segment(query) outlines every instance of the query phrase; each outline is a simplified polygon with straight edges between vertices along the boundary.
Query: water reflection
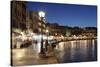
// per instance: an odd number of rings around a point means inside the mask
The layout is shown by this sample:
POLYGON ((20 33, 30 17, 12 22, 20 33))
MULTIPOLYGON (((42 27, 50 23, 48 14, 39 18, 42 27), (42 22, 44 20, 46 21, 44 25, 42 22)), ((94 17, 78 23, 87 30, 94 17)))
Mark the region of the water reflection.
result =
POLYGON ((55 51, 57 57, 60 63, 61 61, 61 63, 64 62, 62 63, 67 62, 74 62, 89 61, 95 61, 97 56, 97 52, 96 54, 97 50, 96 52, 97 48, 97 40, 79 40, 75 41, 63 42, 60 43, 56 46, 55 51))

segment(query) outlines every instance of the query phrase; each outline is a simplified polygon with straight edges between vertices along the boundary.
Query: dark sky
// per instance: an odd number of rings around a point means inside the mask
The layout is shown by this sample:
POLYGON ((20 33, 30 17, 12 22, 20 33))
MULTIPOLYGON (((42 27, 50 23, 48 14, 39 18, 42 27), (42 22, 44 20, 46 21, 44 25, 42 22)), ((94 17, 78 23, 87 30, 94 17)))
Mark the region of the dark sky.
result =
POLYGON ((71 27, 75 26, 84 27, 90 26, 91 27, 96 27, 97 25, 97 7, 95 6, 81 5, 66 4, 60 4, 54 3, 50 3, 36 2, 27 2, 26 7, 27 5, 27 10, 32 11, 44 11, 46 14, 46 21, 48 21, 52 23, 56 23, 55 22, 61 25, 73 26, 71 27))

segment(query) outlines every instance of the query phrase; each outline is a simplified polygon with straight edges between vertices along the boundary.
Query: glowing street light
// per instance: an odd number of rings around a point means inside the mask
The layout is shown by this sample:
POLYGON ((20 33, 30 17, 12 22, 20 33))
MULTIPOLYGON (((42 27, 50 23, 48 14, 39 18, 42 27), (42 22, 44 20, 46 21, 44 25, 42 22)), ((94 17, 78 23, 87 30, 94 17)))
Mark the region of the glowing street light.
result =
MULTIPOLYGON (((43 48, 43 31, 41 26, 41 36, 42 34, 41 41, 41 47, 40 54, 45 54, 43 48)), ((39 11, 39 17, 41 18, 41 22, 44 22, 45 14, 45 12, 41 11, 39 11)))
POLYGON ((45 16, 45 12, 41 11, 39 11, 39 16, 40 18, 44 18, 45 16))

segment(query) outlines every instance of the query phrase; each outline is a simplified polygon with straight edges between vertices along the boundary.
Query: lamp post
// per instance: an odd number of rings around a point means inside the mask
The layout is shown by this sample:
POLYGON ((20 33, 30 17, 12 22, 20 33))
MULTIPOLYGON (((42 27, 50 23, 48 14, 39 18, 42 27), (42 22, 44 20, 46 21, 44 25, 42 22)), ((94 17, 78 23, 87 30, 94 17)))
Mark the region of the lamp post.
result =
POLYGON ((48 32, 49 32, 47 28, 46 30, 46 34, 47 38, 45 42, 45 50, 47 54, 48 48, 48 32))
POLYGON ((48 41, 48 34, 49 30, 46 30, 47 38, 48 41))
MULTIPOLYGON (((43 49, 43 30, 41 26, 41 43, 40 54, 45 54, 44 50, 43 49)), ((39 17, 41 18, 41 22, 44 22, 45 12, 41 11, 39 13, 39 17)), ((41 25, 43 25, 42 23, 41 25)))

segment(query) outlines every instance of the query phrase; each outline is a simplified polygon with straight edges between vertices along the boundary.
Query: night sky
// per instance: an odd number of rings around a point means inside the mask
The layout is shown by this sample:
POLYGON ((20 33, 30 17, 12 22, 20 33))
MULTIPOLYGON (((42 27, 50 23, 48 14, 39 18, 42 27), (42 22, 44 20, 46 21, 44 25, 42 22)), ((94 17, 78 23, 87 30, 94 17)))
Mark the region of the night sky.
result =
POLYGON ((47 21, 51 23, 58 23, 60 25, 69 26, 74 27, 72 26, 85 27, 89 27, 87 26, 92 27, 97 27, 97 7, 96 6, 82 5, 78 5, 68 4, 64 4, 50 3, 36 2, 27 2, 26 7, 27 5, 27 10, 32 11, 44 11, 46 13, 46 17, 45 15, 46 21, 47 21))

